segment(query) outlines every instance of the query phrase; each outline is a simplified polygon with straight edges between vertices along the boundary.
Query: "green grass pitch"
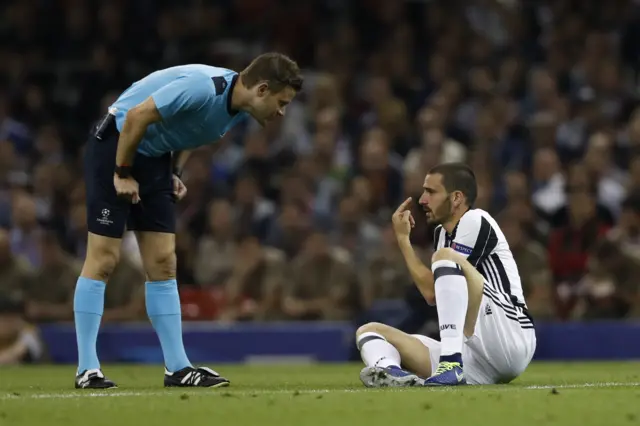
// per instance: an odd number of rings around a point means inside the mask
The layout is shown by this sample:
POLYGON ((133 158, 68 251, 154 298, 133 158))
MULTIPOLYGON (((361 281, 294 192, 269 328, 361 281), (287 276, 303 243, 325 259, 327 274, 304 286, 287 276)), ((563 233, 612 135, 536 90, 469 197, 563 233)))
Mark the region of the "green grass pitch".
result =
POLYGON ((218 389, 163 389, 162 384, 163 368, 158 366, 104 366, 105 373, 119 384, 119 389, 99 392, 73 390, 73 366, 5 367, 0 369, 0 426, 17 426, 44 425, 53 426, 204 425, 225 426, 234 425, 294 426, 315 425, 327 426, 342 425, 385 426, 434 425, 443 426, 467 425, 513 426, 532 425, 593 426, 640 425, 640 362, 614 363, 534 363, 520 379, 508 385, 435 389, 363 389, 358 378, 360 364, 276 366, 272 365, 214 366, 233 382, 230 388, 218 389))

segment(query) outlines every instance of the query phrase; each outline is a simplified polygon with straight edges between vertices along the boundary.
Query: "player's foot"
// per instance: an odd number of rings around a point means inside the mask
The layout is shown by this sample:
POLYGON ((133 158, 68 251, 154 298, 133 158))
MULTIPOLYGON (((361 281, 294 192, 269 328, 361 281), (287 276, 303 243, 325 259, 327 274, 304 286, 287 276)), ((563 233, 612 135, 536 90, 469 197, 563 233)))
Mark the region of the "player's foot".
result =
POLYGON ((461 363, 460 362, 440 361, 437 369, 433 376, 430 377, 424 381, 424 386, 448 386, 467 385, 466 381, 461 363))
POLYGON ((90 370, 86 370, 80 373, 76 376, 75 383, 75 389, 108 389, 117 388, 117 385, 112 381, 105 377, 100 369, 92 369, 90 370))
POLYGON ((416 375, 400 368, 395 366, 385 367, 380 367, 372 366, 361 369, 360 378, 365 387, 377 388, 382 387, 409 387, 422 385, 422 380, 416 375))
POLYGON ((229 380, 220 376, 217 372, 205 367, 193 368, 195 367, 187 367, 172 373, 165 370, 164 383, 164 387, 210 387, 214 388, 221 387, 225 387, 230 385, 229 380))

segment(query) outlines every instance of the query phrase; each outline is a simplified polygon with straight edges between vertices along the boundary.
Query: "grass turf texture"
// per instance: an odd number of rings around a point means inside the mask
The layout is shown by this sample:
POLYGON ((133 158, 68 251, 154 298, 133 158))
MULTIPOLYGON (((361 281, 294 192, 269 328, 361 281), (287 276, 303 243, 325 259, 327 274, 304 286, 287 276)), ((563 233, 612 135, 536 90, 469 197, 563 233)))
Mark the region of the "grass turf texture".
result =
POLYGON ((361 364, 285 366, 220 366, 220 372, 232 381, 231 387, 219 389, 166 389, 162 388, 163 368, 158 366, 104 366, 105 373, 119 384, 119 389, 99 392, 73 389, 73 366, 0 367, 0 425, 99 426, 198 424, 209 425, 319 425, 326 426, 343 425, 384 426, 407 425, 517 425, 608 426, 640 424, 640 363, 534 363, 523 376, 509 385, 430 389, 363 389, 358 378, 361 364))

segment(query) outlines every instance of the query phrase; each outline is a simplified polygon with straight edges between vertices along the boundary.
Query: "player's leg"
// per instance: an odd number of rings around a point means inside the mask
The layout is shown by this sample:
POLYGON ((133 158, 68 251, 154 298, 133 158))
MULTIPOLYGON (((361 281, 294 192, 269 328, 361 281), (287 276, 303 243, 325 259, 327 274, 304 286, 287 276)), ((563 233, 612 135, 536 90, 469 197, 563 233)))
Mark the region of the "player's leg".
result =
POLYGON ((425 381, 425 385, 457 385, 466 383, 463 370, 462 350, 465 336, 469 337, 474 334, 479 308, 481 302, 484 282, 482 275, 476 270, 465 265, 466 277, 462 267, 455 262, 448 250, 438 250, 432 257, 432 266, 435 282, 435 292, 440 329, 441 345, 441 353, 439 365, 434 375, 425 381))
POLYGON ((78 366, 75 384, 77 388, 93 389, 98 388, 112 388, 116 385, 102 374, 96 348, 97 339, 104 307, 104 295, 107 282, 119 259, 121 240, 124 230, 130 204, 117 197, 113 184, 113 170, 115 162, 115 152, 117 145, 117 133, 113 122, 110 134, 105 134, 103 139, 99 141, 93 136, 88 139, 85 156, 85 178, 87 201, 87 225, 89 229, 86 258, 75 288, 74 299, 74 318, 78 351, 78 366))
POLYGON ((470 383, 481 384, 508 383, 523 373, 532 359, 536 346, 534 326, 530 318, 523 309, 513 304, 508 295, 491 283, 485 282, 486 286, 474 335, 466 341, 464 355, 465 375, 470 383))
POLYGON ((140 184, 142 204, 133 206, 129 222, 129 229, 135 230, 147 279, 145 286, 145 293, 147 313, 158 336, 162 349, 166 366, 165 386, 185 386, 216 387, 229 385, 229 381, 221 377, 215 371, 205 368, 194 368, 187 357, 182 338, 182 325, 181 308, 176 277, 175 232, 175 204, 172 193, 172 179, 170 163, 170 157, 150 158, 139 156, 133 172, 140 184))
POLYGON ((356 332, 356 344, 361 354, 362 359, 366 366, 361 372, 361 380, 367 387, 394 386, 412 386, 422 384, 422 378, 431 376, 431 356, 429 347, 415 337, 385 324, 377 323, 369 323, 360 327, 356 332))

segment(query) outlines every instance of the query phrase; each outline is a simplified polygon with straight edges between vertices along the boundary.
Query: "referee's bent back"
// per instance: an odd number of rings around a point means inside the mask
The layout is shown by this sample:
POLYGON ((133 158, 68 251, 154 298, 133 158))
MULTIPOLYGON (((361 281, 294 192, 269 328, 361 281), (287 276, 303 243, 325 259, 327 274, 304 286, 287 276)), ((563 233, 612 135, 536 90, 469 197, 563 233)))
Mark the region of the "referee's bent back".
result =
POLYGON ((109 110, 115 113, 117 129, 121 131, 128 111, 148 98, 152 97, 163 120, 149 126, 138 148, 138 152, 146 156, 155 157, 171 152, 195 148, 219 140, 229 129, 249 115, 247 113, 231 111, 231 96, 238 74, 231 70, 205 65, 194 64, 173 67, 157 71, 136 82, 123 92, 109 110))

